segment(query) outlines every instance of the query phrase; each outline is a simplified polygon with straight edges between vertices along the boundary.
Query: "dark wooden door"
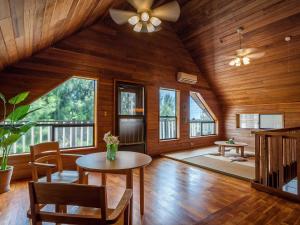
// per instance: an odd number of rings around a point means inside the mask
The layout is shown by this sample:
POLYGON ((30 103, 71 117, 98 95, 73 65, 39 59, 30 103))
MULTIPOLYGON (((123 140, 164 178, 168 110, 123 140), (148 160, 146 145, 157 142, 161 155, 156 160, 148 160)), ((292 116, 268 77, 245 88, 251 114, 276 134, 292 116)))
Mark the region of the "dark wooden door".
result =
POLYGON ((120 150, 127 151, 133 151, 138 152, 145 153, 146 148, 145 143, 146 132, 145 125, 145 111, 144 107, 145 103, 144 95, 144 86, 137 84, 121 82, 116 82, 117 86, 116 91, 117 98, 116 105, 117 103, 116 120, 116 132, 119 137, 120 141, 120 150))

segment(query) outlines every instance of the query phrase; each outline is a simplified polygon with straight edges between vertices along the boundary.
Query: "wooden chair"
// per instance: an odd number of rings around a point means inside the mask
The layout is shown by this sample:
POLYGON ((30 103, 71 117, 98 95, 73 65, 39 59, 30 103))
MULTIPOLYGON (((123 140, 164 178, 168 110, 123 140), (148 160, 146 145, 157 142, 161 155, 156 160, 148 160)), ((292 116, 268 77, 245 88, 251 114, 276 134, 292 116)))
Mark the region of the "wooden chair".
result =
MULTIPOLYGON (((33 181, 47 182, 66 183, 74 183, 79 182, 79 171, 65 170, 63 168, 63 159, 71 159, 75 165, 75 160, 82 155, 74 154, 62 154, 60 151, 58 142, 46 142, 36 145, 30 146, 30 154, 31 160, 30 164, 32 168, 32 177, 33 181), (39 169, 46 170, 46 176, 39 179, 38 175, 39 169)), ((87 183, 87 178, 88 177, 84 176, 84 183, 87 183)))
POLYGON ((107 209, 106 190, 105 186, 97 186, 78 184, 51 183, 45 182, 29 182, 30 210, 28 214, 32 221, 32 225, 40 224, 43 222, 70 224, 85 224, 93 225, 116 224, 120 225, 123 224, 128 225, 129 215, 129 207, 132 196, 132 189, 126 189, 120 201, 115 209, 107 209), (48 204, 63 205, 68 206, 68 212, 64 213, 60 212, 52 212, 47 209, 48 204), (45 207, 41 209, 39 207, 42 203, 45 207))

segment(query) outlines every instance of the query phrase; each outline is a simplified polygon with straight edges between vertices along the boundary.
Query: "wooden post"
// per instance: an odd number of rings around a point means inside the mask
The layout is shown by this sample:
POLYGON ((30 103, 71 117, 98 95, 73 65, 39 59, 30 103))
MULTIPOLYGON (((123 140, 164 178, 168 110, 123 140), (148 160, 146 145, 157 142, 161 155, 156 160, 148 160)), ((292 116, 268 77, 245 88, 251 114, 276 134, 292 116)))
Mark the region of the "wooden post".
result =
POLYGON ((261 160, 260 149, 261 145, 260 140, 260 135, 256 134, 255 137, 255 173, 256 171, 255 176, 255 178, 256 182, 261 183, 260 165, 260 158, 261 160))
POLYGON ((278 188, 281 189, 282 189, 282 187, 284 183, 284 176, 283 172, 284 174, 283 159, 283 136, 279 136, 278 139, 278 161, 279 179, 278 186, 279 184, 278 188))

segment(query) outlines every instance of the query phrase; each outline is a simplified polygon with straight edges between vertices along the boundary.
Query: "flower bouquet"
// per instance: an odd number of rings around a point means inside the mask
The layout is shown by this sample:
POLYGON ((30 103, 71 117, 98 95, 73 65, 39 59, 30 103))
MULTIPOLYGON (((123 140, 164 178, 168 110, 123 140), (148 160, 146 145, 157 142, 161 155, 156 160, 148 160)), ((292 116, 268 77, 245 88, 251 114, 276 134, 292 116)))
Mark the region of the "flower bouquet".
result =
POLYGON ((103 140, 104 140, 106 144, 107 150, 106 156, 108 160, 115 160, 116 158, 116 153, 118 150, 119 140, 117 136, 113 136, 110 131, 106 133, 105 134, 103 140))

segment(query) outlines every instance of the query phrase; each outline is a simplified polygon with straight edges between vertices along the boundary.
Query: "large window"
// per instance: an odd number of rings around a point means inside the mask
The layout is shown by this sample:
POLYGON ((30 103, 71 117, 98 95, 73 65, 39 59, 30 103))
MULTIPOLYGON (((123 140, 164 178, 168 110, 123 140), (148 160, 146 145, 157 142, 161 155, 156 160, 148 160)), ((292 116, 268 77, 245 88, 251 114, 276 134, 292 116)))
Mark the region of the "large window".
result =
POLYGON ((29 146, 35 144, 48 141, 58 141, 61 148, 74 148, 94 146, 94 122, 95 100, 95 93, 96 81, 87 79, 76 78, 72 78, 39 99, 32 103, 32 108, 42 108, 25 118, 28 121, 38 121, 38 124, 30 130, 20 139, 13 145, 12 154, 29 152, 29 146))
POLYGON ((216 133, 216 125, 215 121, 203 103, 200 94, 196 92, 190 92, 190 137, 197 137, 202 136, 215 135, 216 133))
POLYGON ((178 100, 179 92, 175 90, 165 89, 161 88, 160 91, 160 140, 163 140, 174 139, 178 138, 178 100))
POLYGON ((245 128, 264 129, 279 129, 284 128, 284 119, 283 114, 237 114, 237 127, 240 128, 245 128))

